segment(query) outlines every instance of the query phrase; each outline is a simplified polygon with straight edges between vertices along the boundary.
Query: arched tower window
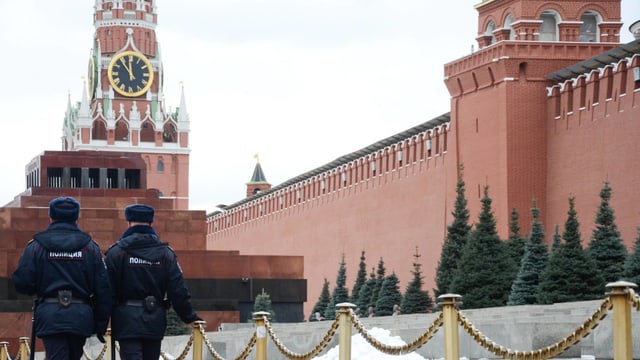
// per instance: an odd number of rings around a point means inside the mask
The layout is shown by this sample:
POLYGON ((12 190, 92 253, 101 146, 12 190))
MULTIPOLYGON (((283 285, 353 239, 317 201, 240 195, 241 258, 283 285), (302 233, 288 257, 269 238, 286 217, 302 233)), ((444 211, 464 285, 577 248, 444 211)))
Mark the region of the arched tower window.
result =
POLYGON ((92 125, 91 136, 93 140, 105 140, 107 139, 107 135, 106 124, 101 120, 94 120, 93 124, 92 125))
POLYGON ((121 120, 117 121, 115 128, 115 140, 118 141, 128 141, 129 139, 129 130, 126 121, 121 119, 121 120))
POLYGON ((542 23, 540 26, 540 30, 539 41, 558 41, 558 19, 557 14, 553 11, 547 10, 542 13, 540 17, 542 23))
POLYGON ((163 133, 163 141, 165 142, 172 143, 176 143, 177 141, 177 132, 175 124, 171 122, 167 122, 164 126, 163 133))
POLYGON ((505 29, 509 29, 509 40, 515 40, 515 33, 513 28, 512 27, 513 21, 514 23, 514 19, 513 15, 509 14, 508 14, 505 19, 504 26, 505 29))
POLYGON ((490 21, 487 26, 485 31, 485 35, 490 36, 491 36, 491 44, 494 44, 496 41, 496 39, 493 33, 496 28, 495 23, 492 21, 490 21))
POLYGON ((598 42, 599 30, 598 32, 599 15, 594 12, 588 11, 583 13, 581 17, 582 24, 580 28, 580 32, 579 39, 580 42, 598 42))
POLYGON ((140 131, 140 141, 143 142, 153 142, 155 141, 154 132, 154 127, 152 122, 147 120, 142 123, 140 131))

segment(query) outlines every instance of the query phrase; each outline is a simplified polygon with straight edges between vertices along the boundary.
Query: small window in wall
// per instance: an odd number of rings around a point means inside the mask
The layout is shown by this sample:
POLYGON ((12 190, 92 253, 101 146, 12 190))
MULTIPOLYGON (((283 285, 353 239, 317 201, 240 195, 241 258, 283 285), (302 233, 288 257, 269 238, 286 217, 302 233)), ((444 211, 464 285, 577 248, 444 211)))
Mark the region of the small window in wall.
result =
POLYGON ((558 31, 557 26, 558 20, 556 16, 555 12, 550 11, 546 11, 541 14, 540 19, 543 22, 540 26, 540 30, 539 41, 557 41, 558 39, 557 35, 558 31))
POLYGON ((82 180, 81 182, 82 177, 80 168, 71 168, 70 171, 70 187, 72 188, 76 188, 83 187, 82 180))
POLYGON ((100 184, 100 170, 97 168, 90 168, 89 171, 89 182, 88 187, 93 188, 99 188, 100 184))
POLYGON ((585 12, 581 17, 582 24, 580 28, 580 32, 579 39, 580 42, 597 42, 598 38, 598 15, 592 12, 585 12))
POLYGON ((125 169, 125 186, 123 187, 130 189, 138 189, 141 187, 140 180, 140 170, 138 169, 125 169))
POLYGON ((61 168, 47 168, 47 187, 50 188, 61 188, 62 186, 63 169, 61 168))
POLYGON ((119 188, 118 179, 118 169, 115 169, 111 168, 107 170, 106 187, 109 188, 119 188))
POLYGON ((163 173, 164 171, 164 163, 162 159, 158 159, 157 166, 157 172, 159 173, 163 173))

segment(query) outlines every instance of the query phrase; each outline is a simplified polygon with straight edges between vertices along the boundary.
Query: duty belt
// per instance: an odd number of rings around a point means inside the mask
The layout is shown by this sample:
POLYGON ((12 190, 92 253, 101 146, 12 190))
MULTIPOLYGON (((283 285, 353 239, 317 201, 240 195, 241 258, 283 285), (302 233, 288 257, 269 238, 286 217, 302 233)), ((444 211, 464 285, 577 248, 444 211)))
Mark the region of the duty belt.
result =
MULTIPOLYGON (((41 303, 60 303, 60 300, 57 298, 43 298, 41 301, 41 303)), ((90 304, 87 300, 79 299, 71 299, 70 298, 69 303, 76 304, 90 304)))
POLYGON ((121 303, 126 306, 143 307, 147 312, 151 313, 156 311, 165 302, 158 302, 154 296, 148 296, 142 300, 134 299, 126 300, 121 303))

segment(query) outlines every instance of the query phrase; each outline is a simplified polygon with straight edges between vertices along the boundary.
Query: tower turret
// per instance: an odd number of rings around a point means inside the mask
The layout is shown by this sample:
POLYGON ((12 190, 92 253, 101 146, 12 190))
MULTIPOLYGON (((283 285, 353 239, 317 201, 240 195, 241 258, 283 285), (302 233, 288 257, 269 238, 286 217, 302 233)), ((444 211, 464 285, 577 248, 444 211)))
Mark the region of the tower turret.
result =
POLYGON ((155 31, 157 24, 156 0, 95 0, 94 24, 95 30, 89 62, 86 93, 73 114, 68 111, 65 117, 63 150, 72 151, 80 150, 134 152, 140 153, 147 164, 147 186, 161 190, 162 197, 174 199, 174 206, 178 209, 188 209, 189 139, 189 121, 183 88, 179 107, 174 113, 166 112, 163 94, 163 66, 155 31))
MULTIPOLYGON (((511 209, 515 208, 523 215, 522 224, 530 223, 531 219, 528 213, 532 199, 537 199, 541 212, 545 214, 546 204, 546 154, 547 105, 546 88, 554 83, 549 74, 619 46, 619 32, 621 25, 620 0, 595 0, 591 1, 559 0, 551 2, 542 0, 486 0, 475 6, 478 13, 478 40, 479 50, 445 65, 445 83, 451 96, 451 122, 456 146, 452 147, 460 164, 465 165, 465 180, 472 194, 480 198, 482 188, 488 184, 497 219, 508 219, 511 209), (473 168, 472 164, 484 164, 473 168)), ((508 224, 504 222, 499 225, 500 235, 505 239, 508 233, 508 224)), ((480 201, 470 201, 470 210, 477 213, 480 201)))
POLYGON ((247 191, 246 196, 249 197, 254 195, 262 191, 267 190, 271 188, 271 184, 267 182, 265 175, 260 164, 258 154, 254 155, 254 157, 256 159, 256 163, 251 179, 247 184, 247 191))

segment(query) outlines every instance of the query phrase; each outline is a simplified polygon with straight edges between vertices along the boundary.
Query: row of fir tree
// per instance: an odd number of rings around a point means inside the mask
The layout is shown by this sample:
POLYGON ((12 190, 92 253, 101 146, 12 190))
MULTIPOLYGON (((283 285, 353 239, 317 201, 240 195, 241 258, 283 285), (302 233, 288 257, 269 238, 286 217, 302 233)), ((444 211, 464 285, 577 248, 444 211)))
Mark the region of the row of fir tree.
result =
MULTIPOLYGON (((448 227, 436 273, 434 294, 436 298, 445 293, 462 295, 461 307, 467 309, 502 306, 594 300, 606 297, 606 283, 624 280, 640 285, 640 229, 632 250, 629 254, 615 222, 614 210, 610 205, 612 190, 608 181, 599 193, 601 200, 595 220, 595 226, 587 246, 583 248, 573 196, 568 198, 568 209, 563 231, 556 225, 549 247, 540 218, 540 211, 533 199, 531 228, 528 234, 520 233, 519 214, 515 208, 510 212, 509 239, 503 240, 499 237, 489 195, 489 187, 485 186, 478 222, 471 226, 465 195, 465 185, 461 169, 456 188, 456 195, 452 222, 448 227)), ((358 273, 350 295, 346 285, 346 267, 343 254, 333 291, 329 292, 329 284, 326 277, 320 294, 308 320, 316 320, 318 314, 325 319, 336 319, 336 304, 347 302, 355 304, 358 316, 384 316, 393 314, 394 305, 399 305, 402 314, 432 312, 436 306, 428 291, 422 289, 424 281, 419 260, 420 256, 416 248, 411 279, 402 295, 398 278, 395 273, 387 275, 382 257, 367 278, 365 254, 362 250, 358 273)))

